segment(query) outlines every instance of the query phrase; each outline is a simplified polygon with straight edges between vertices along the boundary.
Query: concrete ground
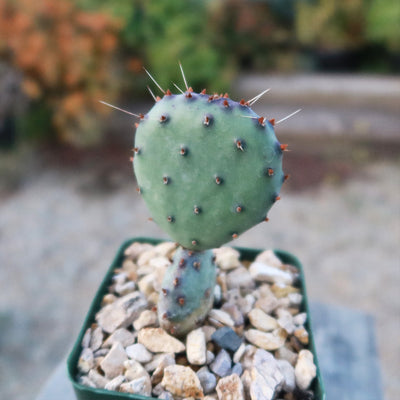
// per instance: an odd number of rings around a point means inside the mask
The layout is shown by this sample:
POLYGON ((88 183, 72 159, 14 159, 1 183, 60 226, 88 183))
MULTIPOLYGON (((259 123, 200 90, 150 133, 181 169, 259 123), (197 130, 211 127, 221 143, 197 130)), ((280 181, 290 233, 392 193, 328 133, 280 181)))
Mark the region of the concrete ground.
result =
MULTIPOLYGON (((0 398, 20 400, 34 397, 54 367, 67 353, 78 332, 92 297, 121 242, 133 236, 166 237, 148 218, 146 207, 137 194, 129 163, 93 155, 85 160, 57 154, 58 162, 28 149, 19 154, 1 156, 0 178, 8 182, 0 191, 0 398)), ((310 135, 307 129, 296 131, 298 125, 292 120, 281 132, 280 141, 290 143, 292 151, 286 154, 285 171, 293 175, 282 192, 282 199, 270 211, 270 222, 257 226, 244 234, 233 244, 254 247, 285 249, 297 255, 303 263, 310 299, 365 311, 374 316, 386 399, 393 400, 400 398, 399 372, 400 362, 400 345, 398 340, 400 307, 398 292, 400 281, 400 188, 398 140, 391 127, 382 126, 382 132, 388 132, 383 141, 372 134, 367 141, 359 137, 354 126, 344 133, 341 129, 329 138, 319 131, 310 135)), ((346 107, 348 115, 364 115, 364 127, 368 125, 368 107, 364 103, 346 107)), ((308 103, 308 107, 331 113, 340 121, 341 110, 334 112, 330 102, 316 104, 308 103)), ((283 96, 276 105, 276 113, 284 113, 293 106, 291 100, 283 96)), ((313 127, 313 120, 300 115, 296 118, 301 126, 313 127)), ((377 110, 395 119, 392 103, 388 108, 377 110)), ((130 156, 128 148, 125 154, 118 153, 118 159, 130 156)), ((269 83, 264 81, 257 85, 260 91, 269 83)), ((268 108, 268 103, 259 102, 259 109, 268 108)))

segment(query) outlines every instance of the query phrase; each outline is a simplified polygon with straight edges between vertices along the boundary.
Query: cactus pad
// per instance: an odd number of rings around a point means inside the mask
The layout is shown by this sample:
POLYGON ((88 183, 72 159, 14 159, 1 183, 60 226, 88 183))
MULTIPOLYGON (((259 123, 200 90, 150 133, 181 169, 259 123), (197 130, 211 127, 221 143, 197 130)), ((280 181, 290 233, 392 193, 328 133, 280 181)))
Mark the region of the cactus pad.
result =
POLYGON ((225 96, 210 96, 203 93, 198 94, 189 90, 185 94, 173 95, 167 92, 142 119, 137 129, 135 143, 134 168, 140 191, 156 223, 185 248, 199 250, 217 247, 231 240, 246 230, 266 219, 267 212, 277 199, 284 177, 282 170, 282 147, 276 138, 272 124, 252 111, 245 101, 236 102, 225 96))
POLYGON ((184 249, 179 247, 174 255, 173 264, 169 267, 164 276, 162 287, 157 307, 160 324, 164 329, 177 336, 183 335, 205 319, 213 304, 215 280, 216 280, 216 269, 213 252, 209 250, 202 252, 196 252, 184 249))

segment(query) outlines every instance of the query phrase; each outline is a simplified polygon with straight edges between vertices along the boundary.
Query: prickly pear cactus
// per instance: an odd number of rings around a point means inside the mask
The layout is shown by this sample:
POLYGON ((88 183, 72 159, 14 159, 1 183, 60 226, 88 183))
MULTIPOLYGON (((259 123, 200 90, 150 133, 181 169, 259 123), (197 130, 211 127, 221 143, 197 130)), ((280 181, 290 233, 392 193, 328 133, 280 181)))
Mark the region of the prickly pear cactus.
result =
POLYGON ((164 277, 159 300, 157 307, 160 324, 164 329, 177 336, 181 336, 203 321, 213 303, 213 297, 216 275, 216 267, 214 263, 214 256, 211 250, 200 252, 184 249, 180 247, 175 253, 172 266, 169 267, 164 277))
POLYGON ((282 168, 282 153, 285 147, 279 143, 274 133, 273 123, 254 113, 245 101, 235 102, 226 96, 208 95, 204 92, 195 94, 190 88, 185 93, 176 95, 167 92, 141 120, 136 132, 134 161, 134 168, 140 191, 156 223, 186 249, 201 250, 217 247, 233 239, 248 229, 266 219, 268 211, 279 197, 279 192, 284 179, 282 168))

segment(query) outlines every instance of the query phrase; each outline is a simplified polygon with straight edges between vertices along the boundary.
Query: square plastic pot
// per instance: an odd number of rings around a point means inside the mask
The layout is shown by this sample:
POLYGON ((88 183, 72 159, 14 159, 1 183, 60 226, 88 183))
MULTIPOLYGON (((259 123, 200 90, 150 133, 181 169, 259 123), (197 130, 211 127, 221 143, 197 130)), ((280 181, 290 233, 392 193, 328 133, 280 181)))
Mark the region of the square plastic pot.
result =
MULTIPOLYGON (((92 302, 77 339, 69 356, 67 362, 67 366, 68 374, 78 400, 118 400, 125 399, 148 400, 156 398, 139 395, 110 391, 103 389, 93 388, 79 384, 76 378, 78 373, 77 365, 82 349, 81 342, 86 331, 95 320, 95 315, 100 309, 103 296, 107 293, 115 269, 121 265, 124 258, 124 251, 131 243, 136 242, 155 244, 162 242, 162 240, 152 238, 140 237, 128 240, 124 242, 118 251, 97 292, 92 302)), ((300 289, 303 296, 303 300, 300 311, 307 313, 307 320, 305 327, 309 334, 309 343, 308 348, 313 354, 314 358, 314 362, 317 368, 317 375, 312 384, 311 388, 315 395, 315 400, 326 400, 326 397, 317 357, 313 335, 307 295, 306 292, 304 274, 302 266, 298 259, 294 256, 287 252, 279 250, 274 250, 276 255, 285 263, 296 266, 299 270, 300 274, 300 289)), ((240 253, 243 260, 253 261, 262 250, 256 249, 235 247, 240 253)))

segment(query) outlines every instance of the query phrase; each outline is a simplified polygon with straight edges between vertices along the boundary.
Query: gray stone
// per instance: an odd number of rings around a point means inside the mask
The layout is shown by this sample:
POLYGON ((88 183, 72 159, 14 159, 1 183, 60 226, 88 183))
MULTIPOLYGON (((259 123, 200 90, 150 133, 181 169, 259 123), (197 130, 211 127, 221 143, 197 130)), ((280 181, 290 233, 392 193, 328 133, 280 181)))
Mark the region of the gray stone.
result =
POLYGON ((214 353, 208 350, 206 352, 206 364, 208 365, 214 361, 215 357, 214 353))
POLYGON ((221 349, 219 353, 217 355, 215 359, 210 365, 210 369, 216 374, 221 377, 224 377, 228 375, 230 371, 232 362, 230 357, 227 351, 223 349, 221 349))
POLYGON ((232 366, 230 374, 238 374, 236 375, 241 376, 243 372, 243 368, 241 363, 235 363, 233 367, 232 366))
POLYGON ((82 348, 88 348, 90 344, 91 336, 91 328, 88 328, 85 332, 84 336, 83 337, 81 343, 82 348))
POLYGON ((136 286, 135 282, 131 281, 126 282, 121 284, 116 284, 113 290, 121 296, 123 296, 135 291, 136 287, 136 286))
POLYGON ((203 367, 197 371, 197 375, 200 381, 204 394, 209 394, 213 392, 216 386, 217 382, 215 375, 209 371, 207 367, 203 367))
POLYGON ((237 350, 242 343, 242 339, 238 336, 232 328, 228 327, 223 327, 218 329, 213 333, 211 337, 213 342, 217 344, 221 348, 234 352, 237 350))

